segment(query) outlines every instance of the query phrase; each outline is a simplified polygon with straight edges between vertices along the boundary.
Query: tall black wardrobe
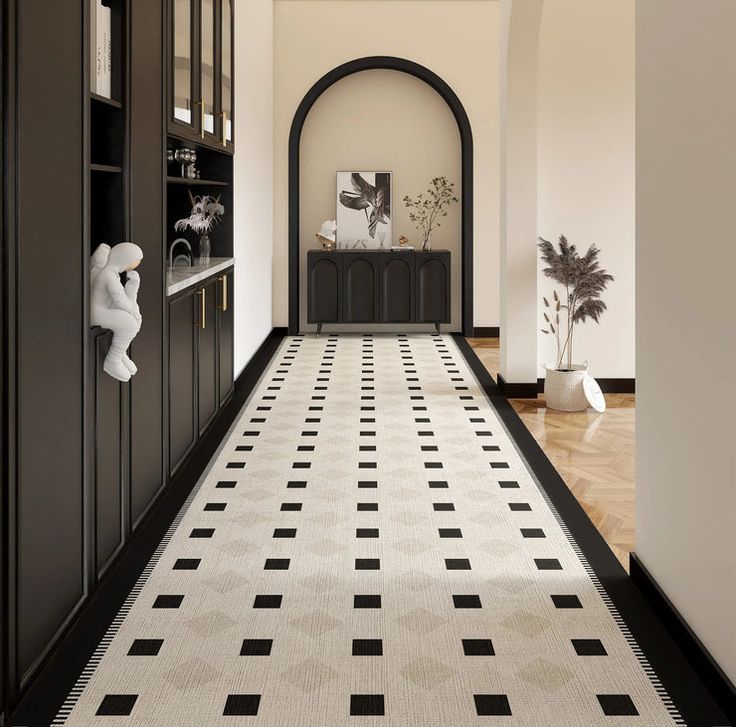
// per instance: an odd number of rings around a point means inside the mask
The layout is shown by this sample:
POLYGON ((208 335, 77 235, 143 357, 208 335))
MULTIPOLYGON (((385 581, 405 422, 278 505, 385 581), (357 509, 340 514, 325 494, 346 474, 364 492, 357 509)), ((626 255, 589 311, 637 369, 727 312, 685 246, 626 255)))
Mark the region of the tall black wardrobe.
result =
POLYGON ((113 31, 118 34, 116 74, 111 98, 96 98, 89 91, 88 35, 90 0, 7 0, 2 7, 3 104, 2 185, 3 252, 2 257, 2 531, 3 597, 0 604, 2 627, 2 715, 10 712, 41 669, 69 625, 92 596, 105 573, 165 484, 164 234, 165 202, 165 0, 104 0, 112 9, 113 31), (89 327, 89 252, 107 233, 112 244, 130 238, 144 249, 139 299, 144 325, 131 350, 140 370, 128 385, 99 374, 110 333, 89 327))

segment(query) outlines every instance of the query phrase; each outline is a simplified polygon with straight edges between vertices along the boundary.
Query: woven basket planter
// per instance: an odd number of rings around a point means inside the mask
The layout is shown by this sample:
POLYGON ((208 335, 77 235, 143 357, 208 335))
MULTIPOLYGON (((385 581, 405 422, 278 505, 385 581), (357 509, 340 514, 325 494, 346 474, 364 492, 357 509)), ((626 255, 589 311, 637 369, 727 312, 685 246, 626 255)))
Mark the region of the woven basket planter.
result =
POLYGON ((544 366, 546 373, 544 392, 546 403, 549 408, 561 411, 581 411, 587 409, 589 405, 586 396, 583 385, 588 369, 587 365, 573 365, 572 371, 559 371, 552 365, 548 364, 544 366))

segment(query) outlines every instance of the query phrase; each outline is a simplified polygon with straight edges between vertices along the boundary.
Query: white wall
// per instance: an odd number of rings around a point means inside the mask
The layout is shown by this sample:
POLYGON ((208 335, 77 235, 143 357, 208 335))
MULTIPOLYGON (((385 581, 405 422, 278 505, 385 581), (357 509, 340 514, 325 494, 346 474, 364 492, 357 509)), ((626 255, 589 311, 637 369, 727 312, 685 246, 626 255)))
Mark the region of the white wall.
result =
MULTIPOLYGON (((538 234, 554 242, 562 233, 583 252, 594 242, 601 250, 601 263, 615 278, 603 297, 609 308, 598 325, 590 321, 576 328, 574 357, 578 363, 588 359, 594 376, 632 379, 635 375, 634 296, 635 244, 634 213, 635 107, 634 48, 635 0, 545 0, 540 30, 538 68, 538 234)), ((557 351, 554 338, 538 332, 539 365, 553 360, 557 351)), ((539 273, 538 294, 549 296, 555 283, 539 273)), ((540 299, 537 309, 540 329, 544 324, 540 299)))
POLYGON ((273 216, 273 23, 272 0, 235 0, 235 115, 234 204, 235 308, 235 372, 237 376, 272 329, 271 303, 273 216))
MULTIPOLYGON (((288 134, 294 112, 308 89, 323 75, 341 63, 368 55, 392 55, 418 62, 441 76, 457 93, 470 119, 474 134, 475 194, 474 229, 474 321, 476 326, 493 326, 499 323, 498 273, 498 3, 493 0, 335 0, 276 0, 274 4, 274 72, 275 76, 274 125, 274 259, 273 300, 275 325, 286 325, 288 317, 288 188, 288 134)), ((400 106, 390 111, 399 116, 405 112, 400 106)))
MULTIPOLYGON (((391 70, 371 70, 349 76, 330 87, 315 103, 304 125, 301 142, 300 244, 302 261, 306 258, 307 251, 318 246, 314 235, 325 219, 334 219, 336 203, 336 170, 384 170, 392 172, 392 225, 393 241, 386 239, 386 245, 398 244, 399 235, 406 235, 419 250, 423 239, 411 221, 402 199, 407 194, 413 197, 426 190, 432 177, 444 175, 456 185, 457 196, 461 198, 461 145, 458 127, 450 108, 438 93, 424 82, 407 74, 391 70)), ((461 331, 461 280, 462 260, 460 204, 452 205, 431 238, 433 249, 450 249, 452 256, 452 316, 447 331, 461 331)), ((306 266, 302 264, 300 287, 300 331, 317 328, 306 324, 306 266)), ((361 324, 361 332, 370 329, 361 324)))
POLYGON ((636 106, 637 464, 637 555, 732 681, 736 682, 736 382, 736 324, 734 299, 736 258, 736 45, 733 40, 736 12, 734 0, 647 0, 636 4, 637 89, 636 106))
POLYGON ((536 330, 536 303, 537 293, 535 240, 537 232, 537 91, 539 33, 543 0, 501 0, 500 49, 500 294, 501 300, 499 378, 507 383, 536 384, 537 337, 536 330))

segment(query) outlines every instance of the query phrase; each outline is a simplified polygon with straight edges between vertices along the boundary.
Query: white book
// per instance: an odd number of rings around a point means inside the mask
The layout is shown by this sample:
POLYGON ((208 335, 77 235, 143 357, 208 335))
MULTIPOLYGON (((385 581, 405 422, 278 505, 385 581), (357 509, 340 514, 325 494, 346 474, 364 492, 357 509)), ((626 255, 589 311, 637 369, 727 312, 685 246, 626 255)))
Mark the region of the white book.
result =
POLYGON ((99 3, 97 10, 97 25, 98 69, 97 93, 107 98, 111 98, 112 65, 111 48, 112 39, 111 36, 111 9, 99 3))
POLYGON ((89 0, 90 10, 89 26, 90 32, 89 55, 90 61, 90 90, 93 94, 97 92, 97 14, 98 0, 89 0))

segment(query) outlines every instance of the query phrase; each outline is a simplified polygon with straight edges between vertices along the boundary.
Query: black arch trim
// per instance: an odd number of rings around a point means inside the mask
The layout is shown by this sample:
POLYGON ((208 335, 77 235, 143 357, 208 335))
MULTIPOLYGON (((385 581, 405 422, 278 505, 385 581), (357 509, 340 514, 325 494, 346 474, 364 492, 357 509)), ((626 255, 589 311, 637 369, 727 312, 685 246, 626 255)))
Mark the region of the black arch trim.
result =
POLYGON ((424 81, 440 95, 450 108, 458 125, 461 142, 461 182, 462 186, 461 207, 462 251, 462 329, 465 335, 472 335, 473 327, 473 142, 470 121, 460 99, 446 82, 431 70, 415 62, 393 56, 371 56, 350 61, 338 66, 320 78, 309 90, 297 108, 291 126, 289 138, 289 175, 288 188, 289 206, 288 219, 289 237, 288 241, 289 287, 289 314, 288 333, 293 335, 299 332, 299 273, 300 153, 300 141, 304 123, 314 103, 330 86, 348 76, 365 70, 388 69, 405 73, 424 81))

